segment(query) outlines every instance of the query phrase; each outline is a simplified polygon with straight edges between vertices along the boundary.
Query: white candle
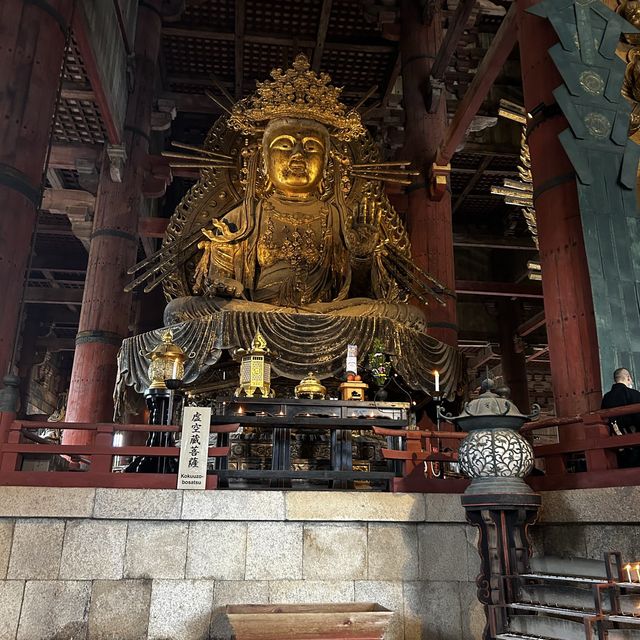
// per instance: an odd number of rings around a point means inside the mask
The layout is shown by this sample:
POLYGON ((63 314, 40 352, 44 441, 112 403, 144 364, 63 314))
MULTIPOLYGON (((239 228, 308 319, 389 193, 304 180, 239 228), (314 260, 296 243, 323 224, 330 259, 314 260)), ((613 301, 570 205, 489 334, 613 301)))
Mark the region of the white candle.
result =
POLYGON ((173 363, 172 374, 171 379, 178 379, 178 360, 174 358, 173 363))
POLYGON ((440 375, 438 370, 435 370, 434 372, 435 392, 439 392, 440 390, 440 375))
POLYGON ((640 581, 640 563, 635 565, 635 570, 638 580, 639 583, 640 581))
POLYGON ((631 566, 632 565, 628 564, 623 568, 626 570, 627 574, 628 582, 630 583, 632 582, 631 573, 631 566))

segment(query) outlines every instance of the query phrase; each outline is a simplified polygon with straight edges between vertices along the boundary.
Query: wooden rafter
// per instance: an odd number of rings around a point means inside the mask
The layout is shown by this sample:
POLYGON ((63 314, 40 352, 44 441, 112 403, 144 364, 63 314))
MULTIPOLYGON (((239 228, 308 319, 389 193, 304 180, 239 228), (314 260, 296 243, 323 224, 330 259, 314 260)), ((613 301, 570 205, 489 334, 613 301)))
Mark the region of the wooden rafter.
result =
POLYGON ((246 10, 246 0, 235 0, 235 97, 237 100, 242 99, 243 85, 244 64, 243 66, 244 54, 245 24, 246 10))
POLYGON ((528 320, 519 325, 516 332, 519 337, 524 337, 532 333, 546 324, 546 320, 544 311, 541 311, 528 320))
MULTIPOLYGON (((162 35, 191 39, 199 39, 231 42, 235 42, 235 33, 204 29, 199 29, 179 27, 170 27, 164 26, 162 35)), ((379 54, 387 54, 395 51, 395 46, 390 44, 371 44, 356 42, 341 42, 326 40, 324 48, 339 51, 348 51, 379 54)), ((294 42, 292 38, 274 35, 250 34, 244 33, 244 40, 249 43, 270 45, 282 47, 291 47, 294 42)), ((307 38, 295 39, 295 44, 300 48, 313 49, 316 45, 316 40, 307 38)))
POLYGON ((392 69, 388 78, 386 88, 383 95, 381 103, 381 108, 386 108, 388 104, 392 94, 399 75, 401 70, 401 55, 399 49, 392 69))
POLYGON ((48 167, 54 169, 59 169, 76 170, 76 160, 82 160, 98 165, 103 150, 101 145, 78 144, 59 144, 52 144, 48 167))
POLYGON ((517 8, 514 2, 502 22, 498 31, 480 65, 477 70, 472 82, 460 103, 454 117, 450 123, 439 150, 436 163, 441 166, 449 164, 456 150, 462 142, 470 124, 478 112, 496 78, 501 71, 516 43, 517 37, 516 20, 517 8))
POLYGON ((312 61, 312 69, 318 73, 320 70, 325 44, 331 12, 332 4, 332 0, 323 0, 319 21, 312 61))
POLYGON ((522 282, 518 283, 510 282, 492 282, 476 281, 456 280, 456 292, 460 294, 477 295, 495 297, 530 298, 543 299, 542 289, 539 282, 522 282))
POLYGON ((479 248, 488 249, 509 250, 528 251, 532 252, 538 250, 533 243, 519 239, 504 237, 484 237, 473 234, 467 235, 454 233, 453 243, 455 247, 479 248))
POLYGON ((74 304, 82 304, 83 289, 75 288, 55 288, 33 287, 27 287, 24 300, 28 304, 59 304, 63 305, 74 304))
POLYGON ((488 166, 494 157, 489 155, 482 158, 481 162, 473 176, 469 180, 463 191, 456 200, 452 208, 452 213, 456 213, 463 203, 465 199, 473 190, 483 175, 488 166))
POLYGON ((93 49, 85 17, 80 4, 74 13, 73 24, 73 32, 84 63, 87 75, 91 84, 91 88, 107 133, 108 141, 112 144, 121 144, 121 133, 115 119, 113 103, 104 84, 103 79, 93 49))
POLYGON ((455 13, 450 23, 435 60, 431 69, 431 77, 440 80, 444 78, 445 73, 458 46, 460 39, 463 34, 476 3, 476 0, 460 0, 455 13))

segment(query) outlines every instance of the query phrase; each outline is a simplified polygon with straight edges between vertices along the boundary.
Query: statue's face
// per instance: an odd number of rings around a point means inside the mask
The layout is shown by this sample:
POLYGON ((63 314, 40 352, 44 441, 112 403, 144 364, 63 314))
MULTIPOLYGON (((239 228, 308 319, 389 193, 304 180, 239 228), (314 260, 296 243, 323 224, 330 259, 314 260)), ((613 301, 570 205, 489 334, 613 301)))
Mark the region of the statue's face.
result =
POLYGON ((267 172, 270 180, 276 189, 286 195, 299 197, 310 194, 316 190, 323 176, 328 156, 329 135, 327 129, 322 125, 313 121, 298 119, 282 119, 270 122, 267 127, 263 139, 263 150, 267 172))

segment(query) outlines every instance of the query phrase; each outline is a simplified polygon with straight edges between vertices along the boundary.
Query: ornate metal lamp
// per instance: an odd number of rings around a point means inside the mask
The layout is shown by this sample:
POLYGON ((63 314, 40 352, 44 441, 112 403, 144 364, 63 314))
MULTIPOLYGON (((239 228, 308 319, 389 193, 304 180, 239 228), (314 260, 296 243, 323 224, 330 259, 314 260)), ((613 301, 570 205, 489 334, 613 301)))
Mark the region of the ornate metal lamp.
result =
POLYGON ((234 393, 236 397, 252 397, 256 396, 267 397, 275 397, 275 392, 270 388, 271 360, 275 354, 268 349, 266 341, 259 330, 252 341, 250 350, 236 349, 233 354, 234 359, 241 361, 239 386, 234 393))
POLYGON ((173 334, 171 330, 167 330, 162 334, 160 343, 149 352, 142 354, 151 360, 148 370, 148 375, 150 379, 150 389, 167 389, 166 380, 181 380, 184 376, 184 363, 186 359, 186 355, 182 348, 173 342, 173 334))
POLYGON ((478 398, 466 404, 461 414, 455 417, 443 414, 439 407, 439 416, 453 422, 468 434, 459 447, 459 463, 464 474, 471 478, 471 484, 465 492, 465 496, 512 493, 521 494, 534 494, 523 480, 533 469, 534 456, 532 446, 518 432, 525 422, 538 417, 540 408, 535 404, 533 413, 529 415, 521 414, 516 405, 505 397, 492 392, 493 384, 491 380, 485 380, 482 386, 482 392, 478 398))
MULTIPOLYGON (((504 616, 505 607, 490 607, 490 605, 504 605, 515 600, 512 583, 504 577, 525 573, 529 567, 530 547, 527 528, 536 521, 541 501, 540 495, 534 493, 524 480, 533 468, 534 456, 532 447, 518 432, 525 422, 540 415, 536 404, 532 415, 523 415, 507 397, 508 389, 502 395, 492 392, 493 382, 485 379, 480 396, 466 405, 460 415, 453 417, 445 414, 439 409, 440 417, 453 422, 469 435, 460 444, 459 460, 462 471, 472 480, 461 499, 468 522, 480 529, 478 548, 481 559, 481 571, 476 580, 479 601, 484 604, 486 615, 504 616)), ((484 640, 492 637, 487 626, 483 635, 484 640)), ((505 621, 497 620, 500 625, 505 621)))

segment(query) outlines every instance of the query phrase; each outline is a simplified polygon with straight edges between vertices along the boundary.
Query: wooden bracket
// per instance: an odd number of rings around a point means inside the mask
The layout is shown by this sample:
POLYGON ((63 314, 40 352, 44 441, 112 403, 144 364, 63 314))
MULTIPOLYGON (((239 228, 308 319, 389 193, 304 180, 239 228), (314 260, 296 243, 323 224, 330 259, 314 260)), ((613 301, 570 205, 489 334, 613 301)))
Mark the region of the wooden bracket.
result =
POLYGON ((450 182, 451 164, 439 165, 435 163, 431 165, 429 184, 429 191, 431 199, 436 201, 440 201, 448 190, 450 190, 450 182))
POLYGON ((158 155, 147 155, 144 168, 145 172, 142 188, 143 195, 148 198, 157 198, 161 197, 165 194, 167 186, 172 182, 173 176, 168 159, 158 155))

